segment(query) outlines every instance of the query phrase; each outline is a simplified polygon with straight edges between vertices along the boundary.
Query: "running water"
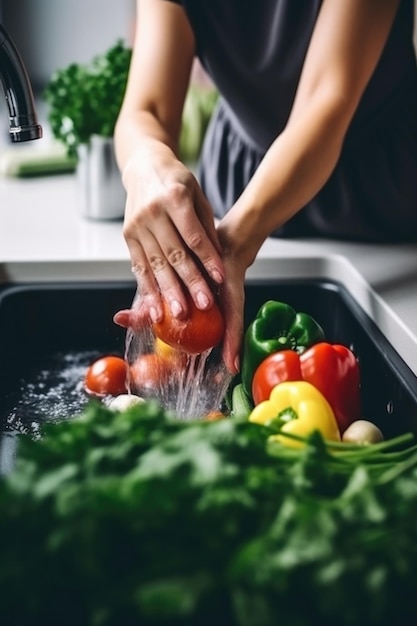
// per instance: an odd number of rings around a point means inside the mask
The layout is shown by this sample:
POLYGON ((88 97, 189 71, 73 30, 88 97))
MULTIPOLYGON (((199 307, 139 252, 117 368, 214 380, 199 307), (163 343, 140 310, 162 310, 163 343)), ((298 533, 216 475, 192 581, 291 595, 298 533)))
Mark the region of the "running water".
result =
MULTIPOLYGON (((42 422, 56 422, 67 419, 81 413, 90 399, 84 389, 84 379, 87 368, 96 359, 103 355, 101 351, 90 351, 58 352, 48 355, 38 364, 28 371, 17 383, 4 400, 4 411, 0 416, 0 424, 2 432, 27 434, 37 438, 42 422)), ((213 412, 222 411, 225 396, 232 377, 224 365, 219 350, 211 349, 201 354, 189 355, 178 351, 180 358, 171 360, 169 377, 160 381, 158 385, 145 389, 139 388, 131 378, 127 381, 130 392, 148 398, 156 398, 165 409, 172 411, 179 419, 188 420, 202 418, 213 412)), ((147 327, 137 333, 128 328, 125 339, 125 360, 131 364, 140 356, 154 352, 155 337, 151 328, 147 327)), ((109 396, 102 400, 107 405, 109 396)))
POLYGON ((209 358, 213 355, 213 350, 211 349, 201 354, 188 356, 186 366, 183 371, 178 371, 174 378, 177 388, 177 393, 173 398, 173 409, 181 419, 192 419, 198 417, 204 417, 210 413, 222 410, 222 403, 231 379, 230 375, 222 363, 213 361, 209 358))
MULTIPOLYGON (((186 354, 179 351, 177 357, 160 357, 170 359, 171 367, 168 376, 160 379, 154 386, 139 386, 132 376, 128 384, 130 392, 144 397, 157 399, 165 409, 172 411, 178 418, 186 420, 202 418, 213 412, 222 411, 224 398, 232 377, 225 366, 218 350, 210 349, 200 354, 186 354)), ((154 353, 155 337, 150 327, 145 327, 136 333, 129 328, 126 333, 125 354, 125 360, 132 366, 141 355, 154 353)))

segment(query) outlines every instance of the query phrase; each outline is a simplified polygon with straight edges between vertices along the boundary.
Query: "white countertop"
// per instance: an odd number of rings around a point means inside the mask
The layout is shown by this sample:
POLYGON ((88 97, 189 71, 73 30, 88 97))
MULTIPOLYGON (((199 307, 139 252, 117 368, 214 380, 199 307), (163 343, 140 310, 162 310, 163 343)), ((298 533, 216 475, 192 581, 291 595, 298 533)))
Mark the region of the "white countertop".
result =
MULTIPOLYGON (((122 221, 106 222, 88 220, 80 216, 78 209, 76 177, 71 174, 26 179, 0 178, 0 283, 17 283, 78 280, 131 280, 131 276, 128 251, 122 235, 122 221)), ((309 240, 271 240, 265 243, 248 275, 261 277, 266 267, 273 265, 275 276, 279 277, 281 272, 286 273, 297 259, 305 259, 304 269, 309 259, 338 258, 338 267, 363 278, 365 287, 369 285, 373 294, 412 339, 417 342, 417 245, 381 245, 349 244, 335 241, 309 240)), ((413 368, 417 373, 417 352, 413 368)))

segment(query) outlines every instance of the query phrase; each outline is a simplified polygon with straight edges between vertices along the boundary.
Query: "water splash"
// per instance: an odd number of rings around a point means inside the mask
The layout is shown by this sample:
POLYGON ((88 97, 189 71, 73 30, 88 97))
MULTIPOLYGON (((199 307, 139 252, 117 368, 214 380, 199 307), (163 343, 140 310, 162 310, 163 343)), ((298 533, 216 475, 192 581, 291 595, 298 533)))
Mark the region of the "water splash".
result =
MULTIPOLYGON (((141 384, 131 375, 128 386, 130 392, 144 397, 157 399, 164 408, 175 413, 178 418, 186 420, 199 418, 203 418, 212 412, 221 411, 225 395, 232 377, 225 366, 219 350, 212 348, 200 354, 187 354, 178 350, 168 357, 158 357, 164 359, 164 369, 167 364, 166 359, 170 360, 169 375, 160 378, 153 386, 141 384)), ((139 331, 127 330, 125 344, 125 359, 132 366, 136 360, 147 354, 154 354, 158 358, 155 348, 155 337, 150 326, 146 326, 139 331)))

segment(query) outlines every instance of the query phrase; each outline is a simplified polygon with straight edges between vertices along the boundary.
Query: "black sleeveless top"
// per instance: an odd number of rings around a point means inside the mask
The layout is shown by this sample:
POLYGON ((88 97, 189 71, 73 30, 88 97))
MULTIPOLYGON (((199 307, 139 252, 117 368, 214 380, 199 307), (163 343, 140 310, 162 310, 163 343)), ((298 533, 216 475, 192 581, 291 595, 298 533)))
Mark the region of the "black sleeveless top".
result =
MULTIPOLYGON (((290 112, 303 63, 322 0, 172 0, 184 7, 195 35, 199 59, 222 95, 206 135, 201 158, 199 178, 205 193, 218 217, 224 215, 246 186, 268 147, 284 128, 290 112)), ((279 236, 319 236, 368 241, 417 241, 417 68, 413 40, 414 0, 402 0, 393 26, 379 62, 361 100, 347 134, 339 163, 330 178, 318 194, 274 235, 279 236)))

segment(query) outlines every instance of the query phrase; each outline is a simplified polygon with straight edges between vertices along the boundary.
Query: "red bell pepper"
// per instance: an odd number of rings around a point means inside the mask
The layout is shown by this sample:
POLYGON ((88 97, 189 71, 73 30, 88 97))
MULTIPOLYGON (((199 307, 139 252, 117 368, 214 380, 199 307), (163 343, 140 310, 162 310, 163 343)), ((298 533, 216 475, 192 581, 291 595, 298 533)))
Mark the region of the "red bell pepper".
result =
POLYGON ((277 351, 265 358, 258 367, 255 372, 252 383, 252 394, 255 405, 269 398, 272 389, 278 384, 285 381, 305 380, 315 386, 325 397, 334 411, 341 433, 355 420, 360 418, 361 405, 360 398, 360 373, 358 360, 352 351, 344 345, 322 342, 314 345, 300 355, 292 350, 277 351))

